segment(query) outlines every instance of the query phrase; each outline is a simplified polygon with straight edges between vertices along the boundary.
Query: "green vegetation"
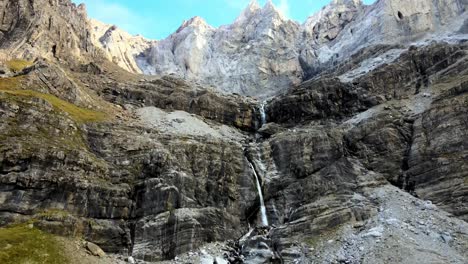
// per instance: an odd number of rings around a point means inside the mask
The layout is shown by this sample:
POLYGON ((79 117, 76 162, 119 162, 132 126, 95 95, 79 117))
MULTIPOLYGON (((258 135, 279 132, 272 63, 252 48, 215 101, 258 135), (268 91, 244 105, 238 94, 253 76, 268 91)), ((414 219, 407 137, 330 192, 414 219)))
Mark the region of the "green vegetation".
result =
POLYGON ((22 81, 23 77, 9 77, 7 78, 0 78, 0 90, 15 90, 19 88, 21 83, 21 79, 22 81))
POLYGON ((6 65, 10 70, 11 71, 16 73, 19 72, 25 68, 26 68, 33 65, 33 62, 28 61, 19 59, 15 59, 8 61, 5 63, 6 65))
POLYGON ((44 263, 53 264, 64 264, 69 262, 63 253, 63 249, 53 235, 41 231, 24 225, 5 228, 0 228, 0 263, 7 264, 21 264, 25 263, 32 264, 40 264, 44 263))
POLYGON ((30 90, 21 90, 20 88, 23 77, 19 76, 21 77, 0 78, 0 91, 12 95, 16 96, 20 96, 40 98, 46 101, 59 110, 69 114, 70 117, 75 121, 79 123, 97 122, 106 120, 108 117, 105 113, 96 111, 89 109, 80 107, 68 102, 61 99, 53 95, 49 94, 41 93, 36 91, 30 90))
POLYGON ((35 215, 36 218, 48 220, 60 220, 60 221, 64 220, 70 216, 70 213, 66 211, 57 209, 50 209, 45 211, 38 213, 40 214, 35 215))
POLYGON ((79 123, 96 122, 102 121, 106 119, 106 114, 101 112, 79 107, 75 105, 65 101, 55 96, 50 94, 46 94, 30 90, 3 90, 3 92, 13 95, 20 96, 27 96, 31 97, 40 98, 48 102, 57 109, 62 111, 68 113, 73 120, 79 123))

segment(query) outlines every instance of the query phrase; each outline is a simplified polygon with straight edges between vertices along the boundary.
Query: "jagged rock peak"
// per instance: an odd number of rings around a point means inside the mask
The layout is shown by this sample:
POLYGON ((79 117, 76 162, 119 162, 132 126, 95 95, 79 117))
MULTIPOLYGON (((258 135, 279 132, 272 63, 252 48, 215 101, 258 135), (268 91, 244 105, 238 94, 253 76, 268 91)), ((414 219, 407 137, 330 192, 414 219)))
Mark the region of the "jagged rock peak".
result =
POLYGON ((260 9, 260 6, 257 0, 251 0, 249 4, 245 10, 256 10, 260 9))
POLYGON ((262 9, 262 14, 265 15, 272 15, 282 17, 280 18, 285 19, 284 15, 275 5, 272 1, 273 0, 268 0, 265 5, 262 9))
POLYGON ((245 8, 237 18, 234 23, 235 24, 236 24, 242 23, 246 21, 262 8, 260 6, 257 1, 258 0, 251 0, 251 1, 247 7, 245 8))
POLYGON ((268 0, 265 5, 261 8, 256 0, 252 0, 247 7, 243 10, 239 16, 235 21, 233 25, 236 25, 248 23, 253 19, 262 20, 265 18, 271 19, 273 18, 281 20, 286 20, 286 17, 282 13, 274 4, 271 0, 268 0))
POLYGON ((198 16, 196 16, 188 20, 185 20, 176 32, 178 33, 179 32, 186 28, 190 27, 199 28, 212 28, 204 19, 198 16))
POLYGON ((111 61, 123 68, 131 72, 141 73, 141 71, 134 59, 132 60, 128 59, 142 54, 145 50, 149 49, 151 44, 155 43, 155 41, 148 40, 140 35, 133 36, 114 25, 106 24, 94 19, 89 19, 88 22, 92 40, 94 45, 103 51, 104 56, 108 58, 111 61))

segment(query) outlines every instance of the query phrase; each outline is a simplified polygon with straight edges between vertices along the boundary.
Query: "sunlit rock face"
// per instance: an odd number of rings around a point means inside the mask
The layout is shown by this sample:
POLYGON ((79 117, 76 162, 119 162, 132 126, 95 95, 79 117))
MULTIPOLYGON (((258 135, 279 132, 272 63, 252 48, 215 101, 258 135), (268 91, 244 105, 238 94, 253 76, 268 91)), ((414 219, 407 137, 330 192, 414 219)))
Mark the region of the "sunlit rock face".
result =
MULTIPOLYGON (((370 6, 366 6, 359 0, 334 0, 329 5, 310 17, 302 24, 288 19, 269 1, 261 8, 256 1, 252 1, 232 24, 215 28, 209 25, 199 16, 184 22, 176 32, 161 41, 136 45, 113 50, 105 45, 108 55, 128 70, 154 75, 172 74, 215 87, 223 92, 259 96, 268 96, 318 74, 350 56, 361 48, 379 44, 404 44, 423 39, 430 33, 452 31, 461 20, 458 16, 464 11, 465 3, 456 0, 442 1, 433 1, 419 0, 410 2, 397 0, 378 1, 370 6), (148 44, 150 48, 143 50, 148 44), (128 51, 122 54, 121 50, 128 51)), ((124 37, 123 43, 135 43, 135 38, 124 37)))
POLYGON ((330 69, 363 48, 383 44, 397 44, 410 45, 411 43, 446 37, 462 27, 466 17, 463 13, 467 2, 454 0, 442 1, 417 0, 412 2, 397 0, 381 0, 368 7, 358 0, 334 0, 329 5, 310 17, 302 25, 287 18, 269 1, 262 7, 252 0, 232 24, 215 28, 209 25, 201 17, 195 17, 183 23, 177 31, 161 41, 152 41, 139 36, 133 36, 112 25, 107 25, 87 17, 84 5, 76 6, 70 3, 59 1, 49 1, 44 4, 45 8, 40 17, 33 15, 39 8, 37 2, 17 6, 4 3, 6 12, 2 14, 2 28, 5 32, 12 29, 9 35, 1 34, 3 46, 12 45, 11 54, 32 57, 42 54, 47 57, 78 61, 86 61, 90 55, 100 54, 129 72, 153 75, 173 75, 213 87, 222 92, 264 97, 275 94, 330 69), (12 14, 19 14, 25 17, 25 21, 19 21, 12 14), (73 27, 61 27, 68 18, 73 27), (28 27, 28 19, 37 24, 34 28, 28 27), (44 32, 53 31, 54 39, 44 32))
POLYGON ((267 94, 299 82, 302 76, 302 71, 298 61, 295 47, 300 33, 300 26, 296 23, 287 19, 270 3, 261 8, 256 2, 252 2, 231 25, 214 28, 208 25, 200 18, 196 17, 186 22, 173 34, 152 47, 150 51, 138 61, 146 74, 156 74, 173 73, 185 78, 198 80, 216 87, 224 92, 237 93, 249 95, 267 94))
POLYGON ((90 29, 91 34, 94 45, 101 48, 107 58, 108 59, 129 72, 142 73, 142 71, 137 64, 135 58, 137 56, 148 49, 154 41, 150 41, 139 35, 133 36, 114 25, 108 25, 94 19, 89 19, 90 29))

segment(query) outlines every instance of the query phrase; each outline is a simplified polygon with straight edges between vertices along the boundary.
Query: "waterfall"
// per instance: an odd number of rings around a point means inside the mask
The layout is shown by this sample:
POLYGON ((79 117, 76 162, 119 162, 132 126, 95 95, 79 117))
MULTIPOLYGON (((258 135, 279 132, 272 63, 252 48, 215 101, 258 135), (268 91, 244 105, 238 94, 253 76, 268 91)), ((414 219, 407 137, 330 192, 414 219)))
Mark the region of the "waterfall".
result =
POLYGON ((262 192, 262 190, 258 175, 253 165, 250 161, 248 161, 251 168, 255 176, 257 188, 259 196, 260 202, 260 206, 262 225, 264 226, 268 226, 268 220, 266 212, 266 209, 262 192))
POLYGON ((262 127, 265 123, 266 125, 266 116, 265 109, 266 101, 263 101, 260 105, 259 110, 260 108, 260 112, 261 122, 260 127, 262 127))

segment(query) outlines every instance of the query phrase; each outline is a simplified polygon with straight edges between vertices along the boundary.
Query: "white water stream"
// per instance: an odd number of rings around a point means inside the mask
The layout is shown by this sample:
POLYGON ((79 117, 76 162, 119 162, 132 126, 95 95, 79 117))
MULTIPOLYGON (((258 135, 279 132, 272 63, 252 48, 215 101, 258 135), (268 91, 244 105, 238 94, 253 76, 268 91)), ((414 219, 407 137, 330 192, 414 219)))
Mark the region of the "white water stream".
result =
POLYGON ((259 196, 260 204, 261 217, 262 225, 264 226, 268 226, 268 220, 266 212, 266 209, 262 192, 261 183, 260 185, 259 177, 252 163, 249 160, 249 164, 255 176, 257 188, 259 196))
POLYGON ((260 105, 260 110, 261 122, 260 127, 262 127, 265 123, 266 125, 266 116, 265 109, 266 101, 263 101, 260 105))

